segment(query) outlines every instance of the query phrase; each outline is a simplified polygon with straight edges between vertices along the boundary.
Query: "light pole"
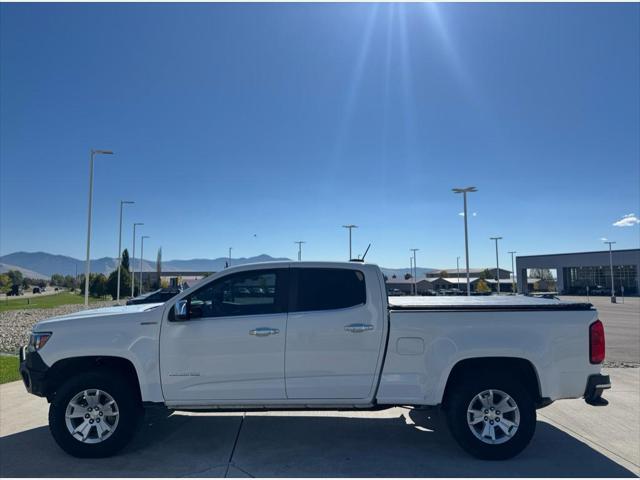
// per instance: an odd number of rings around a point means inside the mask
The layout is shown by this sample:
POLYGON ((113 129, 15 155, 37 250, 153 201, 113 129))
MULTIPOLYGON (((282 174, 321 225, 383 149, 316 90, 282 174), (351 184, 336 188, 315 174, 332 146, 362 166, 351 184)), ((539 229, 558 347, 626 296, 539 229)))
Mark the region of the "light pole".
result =
POLYGON ((456 260, 457 277, 456 286, 458 293, 456 294, 459 294, 460 278, 459 261, 460 257, 458 256, 457 255, 456 260))
POLYGON ((462 193, 464 200, 464 220, 465 242, 466 271, 467 285, 467 296, 471 295, 470 279, 469 270, 469 260, 468 237, 467 207, 467 193, 477 192, 476 187, 468 187, 464 188, 454 188, 451 190, 455 193, 462 193))
POLYGON ((136 234, 136 226, 141 226, 145 224, 139 222, 137 223, 133 223, 133 244, 132 253, 131 260, 132 258, 131 267, 132 272, 131 281, 131 297, 134 298, 135 278, 135 261, 136 257, 135 256, 136 234))
POLYGON ((414 295, 417 295, 417 284, 416 279, 417 275, 417 271, 416 252, 420 249, 416 248, 413 248, 409 250, 413 253, 413 262, 414 272, 413 279, 414 291, 414 295))
POLYGON ((341 227, 348 229, 349 231, 349 262, 352 258, 352 229, 357 228, 359 226, 351 224, 347 224, 349 225, 344 225, 341 227))
POLYGON ((514 263, 514 254, 518 252, 514 251, 510 251, 508 252, 511 256, 512 272, 511 274, 512 278, 512 292, 514 293, 518 293, 517 290, 516 278, 515 274, 514 263))
POLYGON ((113 155, 113 152, 108 150, 94 150, 92 149, 90 154, 89 177, 88 215, 86 251, 85 282, 85 295, 84 304, 88 307, 89 293, 90 260, 90 248, 91 232, 92 210, 93 184, 94 156, 99 154, 106 155, 113 155))
POLYGON ((616 300, 615 292, 614 273, 613 269, 612 252, 612 245, 617 243, 614 241, 604 241, 604 243, 609 245, 610 268, 611 282, 611 303, 617 303, 616 300))
POLYGON ((294 243, 298 244, 298 261, 301 261, 302 253, 302 244, 307 243, 304 241, 295 241, 294 243))
POLYGON ((140 289, 139 293, 142 294, 143 292, 143 252, 144 240, 145 238, 149 238, 151 237, 147 235, 143 235, 142 237, 141 235, 141 246, 140 267, 140 289))
POLYGON ((120 290, 121 268, 121 264, 122 250, 121 246, 122 228, 122 217, 123 205, 128 204, 133 204, 136 202, 130 201, 125 201, 121 200, 120 203, 119 229, 118 257, 118 262, 117 285, 117 301, 119 304, 120 298, 120 290))
POLYGON ((490 237, 491 240, 495 241, 496 257, 496 274, 497 290, 497 294, 500 295, 500 287, 499 266, 498 245, 498 241, 502 239, 502 237, 490 237))
POLYGON ((233 247, 229 247, 228 250, 228 267, 232 266, 231 265, 231 259, 232 251, 233 247))

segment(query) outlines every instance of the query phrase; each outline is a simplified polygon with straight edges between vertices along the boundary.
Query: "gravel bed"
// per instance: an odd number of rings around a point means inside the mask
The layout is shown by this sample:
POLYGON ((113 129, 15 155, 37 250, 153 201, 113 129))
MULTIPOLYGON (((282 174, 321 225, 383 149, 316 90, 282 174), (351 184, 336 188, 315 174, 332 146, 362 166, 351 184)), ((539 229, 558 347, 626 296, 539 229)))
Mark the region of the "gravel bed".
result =
MULTIPOLYGON (((11 353, 17 353, 19 347, 26 344, 33 325, 42 320, 53 317, 65 315, 87 309, 84 305, 65 305, 57 307, 44 309, 34 309, 12 310, 0 312, 0 352, 11 353)), ((93 309, 108 306, 115 305, 115 301, 105 301, 90 304, 89 309, 93 309)))

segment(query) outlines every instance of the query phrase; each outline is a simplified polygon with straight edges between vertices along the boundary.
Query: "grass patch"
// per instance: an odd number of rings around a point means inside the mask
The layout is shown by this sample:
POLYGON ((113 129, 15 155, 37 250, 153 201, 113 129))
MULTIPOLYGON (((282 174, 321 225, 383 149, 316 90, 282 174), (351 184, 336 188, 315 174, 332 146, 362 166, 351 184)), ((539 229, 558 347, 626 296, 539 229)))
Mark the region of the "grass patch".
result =
POLYGON ((16 381, 22 379, 18 371, 19 363, 18 357, 12 356, 0 355, 0 384, 16 381))
MULTIPOLYGON (((84 304, 84 296, 76 293, 66 292, 50 295, 37 296, 26 298, 20 297, 12 298, 8 297, 0 302, 0 312, 10 310, 40 308, 52 308, 64 305, 84 304)), ((104 299, 90 298, 90 303, 95 303, 104 299)))

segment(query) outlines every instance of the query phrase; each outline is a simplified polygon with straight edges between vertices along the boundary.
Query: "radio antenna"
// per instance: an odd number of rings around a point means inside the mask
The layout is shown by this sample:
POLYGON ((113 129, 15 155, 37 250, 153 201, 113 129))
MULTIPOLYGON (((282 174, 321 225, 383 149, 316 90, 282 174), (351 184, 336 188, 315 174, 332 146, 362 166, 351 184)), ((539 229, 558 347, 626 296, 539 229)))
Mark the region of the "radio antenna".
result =
POLYGON ((365 258, 371 246, 371 243, 369 243, 369 244, 363 255, 361 260, 364 261, 365 258))

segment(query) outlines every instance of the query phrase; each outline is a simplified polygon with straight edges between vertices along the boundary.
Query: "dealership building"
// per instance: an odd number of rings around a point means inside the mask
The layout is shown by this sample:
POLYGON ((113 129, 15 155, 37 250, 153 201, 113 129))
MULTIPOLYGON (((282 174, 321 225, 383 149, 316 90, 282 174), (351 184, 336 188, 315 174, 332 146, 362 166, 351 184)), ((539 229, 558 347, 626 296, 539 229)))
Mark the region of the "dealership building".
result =
MULTIPOLYGON (((414 285, 418 295, 426 295, 441 291, 457 291, 466 292, 467 284, 466 269, 455 268, 430 271, 426 273, 424 277, 416 278, 415 283, 413 278, 406 279, 402 276, 393 276, 385 279, 388 293, 392 295, 409 295, 413 293, 414 285)), ((504 293, 513 291, 514 280, 511 276, 511 271, 500 268, 498 273, 499 280, 496 280, 496 268, 469 268, 469 280, 471 292, 475 293, 481 278, 492 292, 497 292, 497 283, 500 283, 500 291, 504 293)), ((539 279, 528 279, 527 283, 529 290, 533 290, 539 279)))
MULTIPOLYGON (((609 250, 588 252, 523 256, 516 256, 516 268, 519 292, 526 293, 530 291, 529 285, 523 281, 531 269, 544 269, 555 270, 557 278, 557 291, 562 294, 568 294, 583 295, 587 293, 587 289, 591 292, 601 292, 605 290, 609 295, 611 286, 611 279, 610 256, 609 250)), ((612 250, 612 256, 615 295, 637 295, 640 290, 640 249, 612 250)))

